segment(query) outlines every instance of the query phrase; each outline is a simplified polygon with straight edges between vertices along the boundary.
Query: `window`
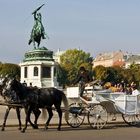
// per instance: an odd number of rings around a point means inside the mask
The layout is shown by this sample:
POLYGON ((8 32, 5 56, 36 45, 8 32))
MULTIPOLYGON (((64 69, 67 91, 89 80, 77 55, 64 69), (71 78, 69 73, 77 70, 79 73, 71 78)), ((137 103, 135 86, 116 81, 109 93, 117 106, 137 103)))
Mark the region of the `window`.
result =
POLYGON ((27 77, 28 68, 26 67, 24 67, 24 78, 28 78, 27 77))
POLYGON ((38 67, 34 67, 34 76, 38 76, 38 67))
POLYGON ((42 78, 51 78, 51 67, 47 67, 43 66, 42 69, 42 78))

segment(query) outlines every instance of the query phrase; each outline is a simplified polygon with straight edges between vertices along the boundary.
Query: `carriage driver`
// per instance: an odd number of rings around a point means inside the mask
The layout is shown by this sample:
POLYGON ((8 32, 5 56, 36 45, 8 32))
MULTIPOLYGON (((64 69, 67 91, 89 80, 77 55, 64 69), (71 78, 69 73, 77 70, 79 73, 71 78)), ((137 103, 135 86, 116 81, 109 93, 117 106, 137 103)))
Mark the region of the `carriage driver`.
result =
POLYGON ((79 92, 81 97, 83 97, 83 92, 84 94, 85 87, 87 83, 92 81, 90 77, 89 72, 82 66, 81 66, 78 72, 78 74, 74 83, 75 84, 77 84, 78 82, 79 86, 79 92))

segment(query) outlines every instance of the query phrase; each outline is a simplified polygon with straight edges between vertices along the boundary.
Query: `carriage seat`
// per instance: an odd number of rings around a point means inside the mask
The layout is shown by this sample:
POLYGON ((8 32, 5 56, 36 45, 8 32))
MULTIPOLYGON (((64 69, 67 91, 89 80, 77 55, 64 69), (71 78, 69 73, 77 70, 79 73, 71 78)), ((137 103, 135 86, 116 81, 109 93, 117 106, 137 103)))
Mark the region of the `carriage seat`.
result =
POLYGON ((92 98, 87 96, 84 96, 80 97, 88 101, 92 101, 92 98))

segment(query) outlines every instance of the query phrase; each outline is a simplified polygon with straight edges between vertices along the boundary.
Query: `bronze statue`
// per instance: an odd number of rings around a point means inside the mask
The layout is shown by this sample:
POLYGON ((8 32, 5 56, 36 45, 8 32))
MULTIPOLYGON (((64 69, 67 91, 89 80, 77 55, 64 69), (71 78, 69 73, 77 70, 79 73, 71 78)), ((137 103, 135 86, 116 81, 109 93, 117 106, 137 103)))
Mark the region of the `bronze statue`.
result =
POLYGON ((33 10, 35 11, 31 14, 34 15, 34 25, 32 30, 31 33, 30 39, 28 43, 30 45, 33 41, 34 48, 36 48, 35 43, 36 42, 37 43, 37 47, 39 47, 41 41, 41 37, 42 39, 46 39, 46 37, 45 30, 42 23, 42 18, 41 13, 38 13, 38 12, 42 7, 43 5, 44 7, 44 4, 42 5, 35 10, 33 10))

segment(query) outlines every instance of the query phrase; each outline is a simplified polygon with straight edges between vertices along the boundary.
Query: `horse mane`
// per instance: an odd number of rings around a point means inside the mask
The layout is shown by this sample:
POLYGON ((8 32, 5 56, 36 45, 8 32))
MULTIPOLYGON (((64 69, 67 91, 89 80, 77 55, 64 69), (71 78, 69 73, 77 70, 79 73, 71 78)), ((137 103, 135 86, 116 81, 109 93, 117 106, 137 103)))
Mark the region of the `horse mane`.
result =
POLYGON ((38 97, 39 94, 38 94, 40 91, 41 90, 36 87, 34 88, 28 87, 19 82, 20 81, 14 80, 13 83, 12 88, 16 90, 15 91, 17 95, 21 101, 23 100, 27 102, 37 103, 38 97))
POLYGON ((6 86, 7 78, 3 78, 5 79, 2 79, 0 86, 0 95, 2 95, 2 91, 5 86, 6 86))
POLYGON ((21 100, 25 99, 28 93, 29 93, 28 88, 29 87, 27 87, 15 79, 13 81, 12 87, 15 91, 20 100, 21 100))

